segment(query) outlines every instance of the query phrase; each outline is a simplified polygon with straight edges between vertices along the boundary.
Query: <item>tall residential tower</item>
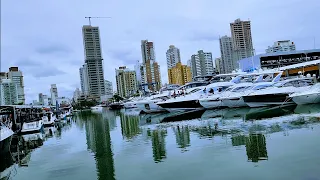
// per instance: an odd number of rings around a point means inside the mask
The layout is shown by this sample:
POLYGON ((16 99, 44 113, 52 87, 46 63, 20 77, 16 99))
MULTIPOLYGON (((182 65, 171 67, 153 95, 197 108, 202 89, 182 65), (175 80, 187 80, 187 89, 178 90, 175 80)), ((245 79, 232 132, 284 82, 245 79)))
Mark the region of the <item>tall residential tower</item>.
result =
POLYGON ((237 64, 233 59, 233 51, 232 42, 232 38, 227 36, 223 36, 219 38, 220 45, 221 59, 220 68, 220 73, 230 73, 237 68, 237 64))
POLYGON ((149 90, 154 91, 159 91, 161 87, 161 83, 160 66, 156 61, 155 56, 154 46, 153 42, 149 42, 148 40, 142 40, 141 42, 142 62, 140 70, 141 85, 145 91, 146 86, 149 90))
POLYGON ((213 64, 212 53, 210 52, 204 52, 203 50, 199 50, 198 53, 191 56, 191 67, 192 77, 208 75, 211 75, 216 72, 216 71, 213 64))
POLYGON ((105 94, 104 79, 103 65, 102 60, 103 60, 101 50, 101 46, 99 28, 100 27, 88 25, 84 25, 82 29, 85 59, 85 63, 87 67, 88 87, 89 95, 98 100, 99 100, 101 96, 105 94))
POLYGON ((254 51, 253 47, 251 31, 251 22, 249 21, 241 21, 240 19, 236 19, 233 23, 230 23, 231 32, 233 48, 233 59, 235 68, 238 68, 238 61, 245 58, 250 57, 254 55, 254 51))

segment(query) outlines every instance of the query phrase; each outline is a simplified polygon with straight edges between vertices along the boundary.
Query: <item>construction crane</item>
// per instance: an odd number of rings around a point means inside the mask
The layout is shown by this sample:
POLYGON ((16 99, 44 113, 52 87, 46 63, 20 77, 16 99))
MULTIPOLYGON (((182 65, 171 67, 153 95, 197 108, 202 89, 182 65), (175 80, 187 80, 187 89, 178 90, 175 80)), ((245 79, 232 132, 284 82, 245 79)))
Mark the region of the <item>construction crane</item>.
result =
POLYGON ((91 27, 91 18, 112 18, 110 17, 84 17, 89 19, 89 24, 91 27))

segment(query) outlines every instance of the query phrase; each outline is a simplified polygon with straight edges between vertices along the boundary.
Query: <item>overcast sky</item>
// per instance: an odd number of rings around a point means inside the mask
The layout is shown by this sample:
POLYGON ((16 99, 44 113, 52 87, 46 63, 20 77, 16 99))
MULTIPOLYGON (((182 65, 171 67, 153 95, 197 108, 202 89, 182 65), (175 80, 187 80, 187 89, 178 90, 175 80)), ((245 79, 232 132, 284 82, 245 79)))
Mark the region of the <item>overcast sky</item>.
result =
POLYGON ((36 0, 1 0, 1 51, 2 71, 7 71, 10 66, 18 66, 23 71, 27 103, 37 98, 38 93, 49 94, 50 84, 57 84, 59 96, 71 96, 76 87, 80 87, 79 68, 84 62, 84 57, 82 37, 82 25, 88 24, 88 20, 83 17, 88 16, 111 16, 113 19, 92 19, 92 24, 100 27, 104 65, 105 79, 112 81, 115 89, 115 68, 125 65, 132 69, 137 60, 141 60, 140 42, 144 39, 155 42, 156 60, 161 64, 161 74, 163 83, 167 82, 167 73, 165 53, 169 45, 173 44, 180 49, 183 64, 186 64, 191 55, 195 53, 200 49, 213 53, 213 57, 220 57, 218 36, 230 35, 230 27, 229 23, 238 18, 245 20, 250 19, 252 28, 253 43, 257 53, 263 52, 268 45, 272 45, 274 41, 288 39, 294 41, 298 50, 314 48, 314 37, 316 41, 316 48, 320 47, 320 35, 319 13, 320 5, 319 0, 181 0, 36 0))

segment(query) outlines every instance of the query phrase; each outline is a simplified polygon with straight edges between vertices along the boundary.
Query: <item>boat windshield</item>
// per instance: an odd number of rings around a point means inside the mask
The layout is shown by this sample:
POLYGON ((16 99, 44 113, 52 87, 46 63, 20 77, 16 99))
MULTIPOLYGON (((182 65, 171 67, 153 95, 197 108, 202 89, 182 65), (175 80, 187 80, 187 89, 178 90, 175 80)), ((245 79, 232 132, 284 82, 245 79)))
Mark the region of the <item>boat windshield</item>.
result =
POLYGON ((272 86, 272 84, 266 84, 262 85, 258 85, 253 87, 252 90, 258 90, 265 89, 272 86))
POLYGON ((237 87, 232 89, 231 92, 238 92, 245 91, 247 89, 251 88, 251 86, 243 86, 241 87, 237 87))

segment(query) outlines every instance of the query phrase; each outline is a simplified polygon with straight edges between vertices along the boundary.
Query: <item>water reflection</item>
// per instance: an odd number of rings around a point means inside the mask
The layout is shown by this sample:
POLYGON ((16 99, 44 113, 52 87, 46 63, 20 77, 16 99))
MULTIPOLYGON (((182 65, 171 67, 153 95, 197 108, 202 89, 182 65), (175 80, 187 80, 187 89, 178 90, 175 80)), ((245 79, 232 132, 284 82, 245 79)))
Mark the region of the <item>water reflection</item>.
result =
POLYGON ((123 137, 129 139, 131 139, 141 133, 141 130, 139 126, 140 120, 139 116, 135 116, 123 114, 120 114, 121 125, 121 129, 123 137))
POLYGON ((176 138, 176 142, 179 148, 183 148, 181 149, 186 150, 186 147, 190 146, 190 131, 188 126, 181 126, 177 125, 179 126, 173 127, 173 130, 175 134, 176 138))
POLYGON ((110 180, 115 179, 113 153, 112 154, 111 142, 109 122, 108 120, 103 118, 102 114, 83 113, 79 116, 85 120, 86 137, 88 149, 89 149, 93 152, 96 161, 96 165, 98 177, 98 179, 104 180, 109 178, 110 180))
POLYGON ((167 134, 167 130, 163 129, 159 129, 155 130, 148 130, 148 135, 151 137, 152 143, 153 157, 155 162, 158 163, 164 161, 162 160, 166 158, 166 149, 165 138, 167 134))
POLYGON ((262 134, 250 134, 249 137, 246 138, 246 150, 248 158, 248 161, 257 162, 263 160, 268 160, 268 155, 266 145, 266 139, 264 135, 262 134))

